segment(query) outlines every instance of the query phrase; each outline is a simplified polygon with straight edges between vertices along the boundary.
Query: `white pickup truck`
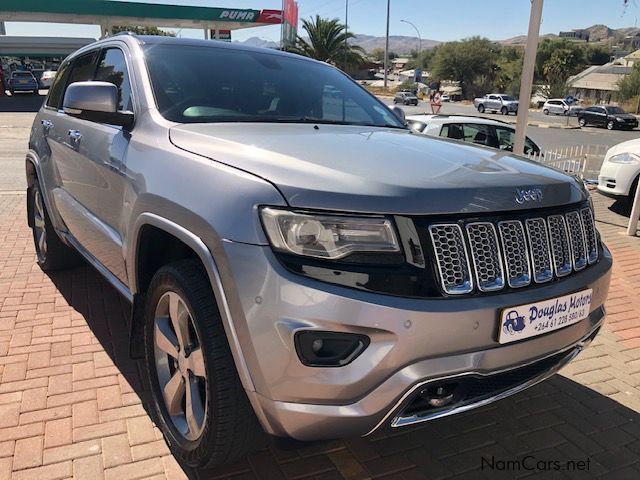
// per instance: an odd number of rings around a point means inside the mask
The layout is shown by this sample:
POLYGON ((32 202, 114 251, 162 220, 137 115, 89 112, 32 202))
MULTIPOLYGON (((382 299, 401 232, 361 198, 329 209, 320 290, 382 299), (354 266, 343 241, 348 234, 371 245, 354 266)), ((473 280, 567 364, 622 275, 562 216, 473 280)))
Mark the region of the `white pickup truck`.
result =
POLYGON ((503 94, 487 94, 482 97, 478 97, 474 99, 474 105, 480 113, 484 113, 486 111, 500 112, 504 115, 507 115, 512 112, 517 115, 519 102, 509 95, 503 94))

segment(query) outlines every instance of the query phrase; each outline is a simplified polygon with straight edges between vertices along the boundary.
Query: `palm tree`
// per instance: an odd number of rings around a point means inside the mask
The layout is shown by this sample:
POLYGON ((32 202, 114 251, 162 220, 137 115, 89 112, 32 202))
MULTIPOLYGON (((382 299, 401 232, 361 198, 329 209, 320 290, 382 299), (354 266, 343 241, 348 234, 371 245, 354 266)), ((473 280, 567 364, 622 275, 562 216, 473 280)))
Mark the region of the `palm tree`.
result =
POLYGON ((364 62, 364 50, 359 46, 348 44, 347 40, 355 36, 351 33, 345 31, 345 26, 340 23, 338 19, 326 19, 316 15, 315 19, 302 20, 303 25, 303 29, 307 32, 308 40, 298 36, 295 46, 291 47, 290 51, 295 53, 338 66, 344 70, 347 65, 354 64, 358 64, 364 62))

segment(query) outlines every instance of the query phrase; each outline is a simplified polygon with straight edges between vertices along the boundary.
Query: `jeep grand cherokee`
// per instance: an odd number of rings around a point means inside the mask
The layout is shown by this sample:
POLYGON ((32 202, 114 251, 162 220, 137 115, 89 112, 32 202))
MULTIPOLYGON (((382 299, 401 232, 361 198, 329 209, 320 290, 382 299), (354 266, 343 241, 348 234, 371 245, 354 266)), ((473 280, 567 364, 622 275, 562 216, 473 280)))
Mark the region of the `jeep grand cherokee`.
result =
POLYGON ((78 252, 132 303, 131 354, 145 358, 159 424, 174 455, 191 466, 209 466, 237 459, 266 433, 272 436, 307 441, 368 434, 379 428, 400 427, 475 408, 522 390, 552 375, 585 347, 601 328, 612 260, 595 227, 589 194, 577 179, 509 153, 413 134, 397 115, 335 67, 287 53, 210 41, 117 35, 82 48, 64 61, 32 128, 27 159, 28 211, 38 262, 45 271, 70 266, 78 252))

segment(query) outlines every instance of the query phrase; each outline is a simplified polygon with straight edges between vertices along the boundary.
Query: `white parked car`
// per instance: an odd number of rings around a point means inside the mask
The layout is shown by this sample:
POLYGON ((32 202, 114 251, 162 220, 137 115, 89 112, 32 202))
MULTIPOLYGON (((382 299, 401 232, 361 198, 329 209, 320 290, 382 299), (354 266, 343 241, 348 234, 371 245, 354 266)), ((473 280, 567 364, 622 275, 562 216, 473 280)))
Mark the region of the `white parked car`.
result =
POLYGON ((56 75, 57 71, 55 70, 47 70, 42 73, 42 75, 40 79, 40 87, 44 89, 49 89, 56 75))
MULTIPOLYGON (((411 129, 418 133, 431 136, 438 136, 508 151, 512 151, 515 138, 515 128, 507 123, 481 117, 454 115, 426 115, 411 115, 406 117, 406 121, 411 129)), ((540 153, 540 147, 527 136, 525 143, 525 154, 540 153)))
POLYGON ((542 110, 545 115, 553 114, 560 115, 565 115, 576 116, 583 108, 576 105, 570 105, 566 100, 562 99, 549 99, 543 104, 542 110))
POLYGON ((627 198, 631 201, 633 200, 640 176, 640 139, 634 139, 614 146, 607 151, 605 158, 598 177, 598 190, 607 196, 627 198))

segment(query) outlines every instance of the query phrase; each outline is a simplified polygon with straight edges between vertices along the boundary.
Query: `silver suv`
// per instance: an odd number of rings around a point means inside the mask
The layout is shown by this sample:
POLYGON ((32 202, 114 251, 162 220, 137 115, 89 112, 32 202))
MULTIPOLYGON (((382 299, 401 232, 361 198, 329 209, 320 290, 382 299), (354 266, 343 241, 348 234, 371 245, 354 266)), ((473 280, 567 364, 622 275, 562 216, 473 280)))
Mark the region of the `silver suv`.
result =
POLYGON ((596 230, 589 195, 577 179, 510 154, 412 133, 391 110, 334 67, 290 54, 209 41, 117 35, 82 48, 64 61, 32 128, 26 165, 28 184, 28 223, 32 227, 38 263, 45 271, 71 266, 78 252, 132 303, 131 355, 144 356, 159 425, 174 455, 191 466, 217 465, 237 458, 268 436, 306 441, 366 435, 378 429, 409 425, 477 407, 512 394, 549 377, 582 350, 602 327, 612 261, 596 230))

